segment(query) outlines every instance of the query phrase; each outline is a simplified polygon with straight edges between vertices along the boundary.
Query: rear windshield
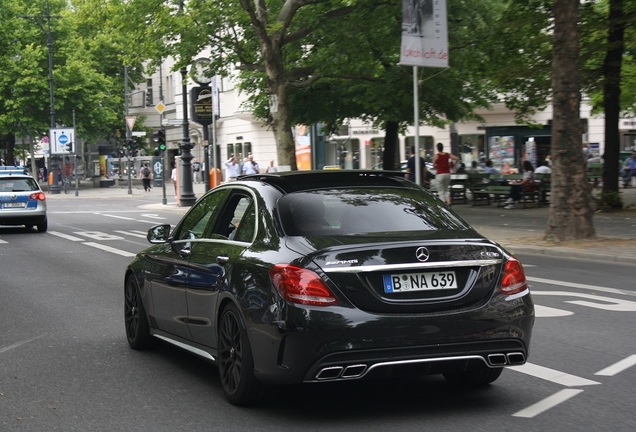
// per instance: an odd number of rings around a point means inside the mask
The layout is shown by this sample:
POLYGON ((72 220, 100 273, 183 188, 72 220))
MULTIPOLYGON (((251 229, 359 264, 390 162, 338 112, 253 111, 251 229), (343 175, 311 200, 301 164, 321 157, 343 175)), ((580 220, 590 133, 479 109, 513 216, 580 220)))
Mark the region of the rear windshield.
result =
POLYGON ((34 191, 38 191, 39 189, 37 182, 32 178, 26 178, 7 177, 3 178, 0 178, 0 192, 17 192, 34 191))
POLYGON ((430 194, 418 190, 395 188, 353 188, 345 189, 297 192, 285 195, 277 202, 283 228, 288 235, 300 236, 315 235, 346 235, 417 231, 446 230, 465 230, 470 228, 467 224, 446 208, 440 205, 438 200, 430 194))

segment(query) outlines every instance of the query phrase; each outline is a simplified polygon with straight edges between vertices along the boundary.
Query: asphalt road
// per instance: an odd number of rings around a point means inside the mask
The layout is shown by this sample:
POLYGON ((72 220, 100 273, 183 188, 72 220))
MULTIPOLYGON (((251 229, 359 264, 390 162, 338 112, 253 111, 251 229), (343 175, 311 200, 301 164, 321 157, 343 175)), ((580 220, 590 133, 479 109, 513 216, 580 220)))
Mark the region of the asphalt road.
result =
POLYGON ((162 222, 175 223, 181 215, 173 211, 148 209, 148 199, 142 195, 127 199, 113 198, 49 201, 50 223, 47 234, 25 233, 19 229, 0 227, 0 431, 341 431, 488 431, 497 430, 636 431, 633 413, 636 397, 632 388, 636 378, 636 291, 632 264, 612 264, 521 254, 537 306, 537 318, 528 365, 505 371, 501 378, 487 389, 461 392, 438 377, 412 377, 392 383, 348 383, 344 385, 317 385, 286 388, 262 406, 249 409, 236 408, 225 402, 214 365, 167 345, 145 353, 128 349, 123 326, 123 270, 134 254, 146 247, 145 232, 151 225, 162 222))

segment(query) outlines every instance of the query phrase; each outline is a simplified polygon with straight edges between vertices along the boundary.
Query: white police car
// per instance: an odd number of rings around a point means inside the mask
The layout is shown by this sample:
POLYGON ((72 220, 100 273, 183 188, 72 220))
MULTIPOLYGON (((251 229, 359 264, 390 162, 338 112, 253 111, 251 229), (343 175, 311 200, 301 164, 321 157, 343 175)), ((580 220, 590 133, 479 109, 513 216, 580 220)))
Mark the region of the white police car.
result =
POLYGON ((0 225, 23 225, 30 230, 33 226, 37 227, 38 232, 46 232, 48 227, 46 203, 46 197, 36 180, 25 172, 23 168, 11 166, 0 166, 0 225))

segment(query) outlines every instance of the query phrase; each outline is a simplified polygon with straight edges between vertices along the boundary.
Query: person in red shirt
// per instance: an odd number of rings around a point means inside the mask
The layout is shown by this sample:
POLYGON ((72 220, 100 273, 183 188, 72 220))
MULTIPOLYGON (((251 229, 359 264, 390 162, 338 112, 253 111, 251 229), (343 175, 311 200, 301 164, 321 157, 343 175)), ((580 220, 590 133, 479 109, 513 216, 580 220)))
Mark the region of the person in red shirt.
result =
POLYGON ((451 205, 450 182, 451 169, 455 162, 460 160, 460 158, 450 153, 444 152, 444 147, 442 143, 437 143, 437 150, 438 150, 433 159, 433 164, 436 170, 435 177, 437 184, 438 197, 448 205, 451 205))

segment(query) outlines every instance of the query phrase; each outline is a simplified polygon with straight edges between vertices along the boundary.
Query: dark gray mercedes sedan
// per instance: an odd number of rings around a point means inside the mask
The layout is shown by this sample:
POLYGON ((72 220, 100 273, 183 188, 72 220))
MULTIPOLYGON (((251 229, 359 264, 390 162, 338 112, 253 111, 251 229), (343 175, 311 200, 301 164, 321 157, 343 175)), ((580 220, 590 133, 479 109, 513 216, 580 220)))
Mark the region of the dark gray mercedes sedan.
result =
POLYGON ((214 188, 201 197, 176 226, 158 225, 147 232, 151 247, 138 254, 126 270, 124 284, 126 336, 132 349, 146 349, 159 339, 208 359, 217 364, 224 393, 232 405, 256 404, 267 387, 298 383, 315 383, 391 377, 407 367, 410 374, 442 374, 450 383, 468 386, 484 386, 498 379, 504 367, 526 363, 534 320, 534 309, 522 263, 499 245, 483 237, 431 193, 402 177, 404 173, 376 171, 309 171, 250 175, 214 188))

